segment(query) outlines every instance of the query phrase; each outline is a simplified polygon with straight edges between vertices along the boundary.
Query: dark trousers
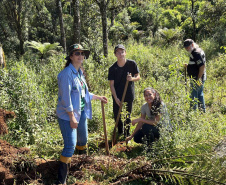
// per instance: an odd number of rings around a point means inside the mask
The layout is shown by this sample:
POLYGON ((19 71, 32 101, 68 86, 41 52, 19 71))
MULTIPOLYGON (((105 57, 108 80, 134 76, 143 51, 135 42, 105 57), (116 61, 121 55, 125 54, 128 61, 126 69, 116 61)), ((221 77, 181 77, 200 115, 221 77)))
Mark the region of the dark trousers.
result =
POLYGON ((145 142, 149 145, 151 145, 155 140, 159 139, 160 136, 159 129, 155 126, 147 124, 144 124, 141 129, 136 132, 134 136, 134 141, 137 143, 145 143, 145 142))
MULTIPOLYGON (((129 134, 131 120, 130 117, 132 111, 132 107, 133 101, 127 101, 123 103, 126 103, 126 109, 127 113, 125 119, 124 126, 122 121, 121 118, 121 114, 120 116, 118 124, 118 133, 121 134, 123 133, 123 129, 124 130, 124 134, 125 136, 129 136, 130 132, 129 134)), ((119 107, 116 103, 113 97, 113 109, 114 117, 115 121, 116 121, 119 109, 119 107)))

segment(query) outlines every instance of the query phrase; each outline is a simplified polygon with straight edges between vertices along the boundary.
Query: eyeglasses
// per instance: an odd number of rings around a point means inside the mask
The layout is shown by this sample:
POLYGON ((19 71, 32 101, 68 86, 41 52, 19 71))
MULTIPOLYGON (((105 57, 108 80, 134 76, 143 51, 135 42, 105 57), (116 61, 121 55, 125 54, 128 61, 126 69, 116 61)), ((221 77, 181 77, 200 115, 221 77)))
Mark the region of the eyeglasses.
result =
POLYGON ((85 56, 85 53, 83 52, 76 52, 74 54, 77 56, 81 56, 79 55, 85 56))

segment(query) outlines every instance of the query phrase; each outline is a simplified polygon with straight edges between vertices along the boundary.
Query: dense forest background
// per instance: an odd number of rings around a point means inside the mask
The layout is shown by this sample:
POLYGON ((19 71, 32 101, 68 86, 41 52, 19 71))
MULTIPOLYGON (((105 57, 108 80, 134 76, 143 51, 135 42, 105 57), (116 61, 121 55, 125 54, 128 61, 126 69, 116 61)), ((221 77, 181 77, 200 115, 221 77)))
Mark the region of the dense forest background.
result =
MULTIPOLYGON (((55 114, 58 88, 57 83, 57 75, 64 67, 67 49, 71 44, 80 43, 91 50, 91 57, 83 63, 90 91, 96 94, 105 95, 109 101, 105 108, 108 138, 110 142, 115 123, 113 118, 111 94, 107 77, 109 67, 117 60, 113 52, 114 46, 120 43, 125 45, 127 52, 127 58, 135 60, 140 70, 141 80, 135 83, 136 96, 133 109, 132 118, 139 118, 141 106, 144 102, 143 89, 150 86, 158 90, 168 109, 170 118, 174 128, 172 132, 162 129, 160 140, 154 144, 152 152, 148 152, 146 147, 133 142, 129 143, 129 152, 115 150, 113 146, 110 150, 111 156, 119 158, 114 159, 122 164, 121 158, 126 162, 125 166, 119 166, 107 159, 107 166, 101 165, 98 174, 89 171, 87 167, 83 167, 84 176, 80 179, 71 173, 68 180, 68 185, 77 182, 95 182, 99 184, 110 184, 134 171, 139 167, 149 165, 148 169, 139 168, 139 172, 143 170, 144 176, 138 180, 130 181, 126 184, 215 184, 226 184, 226 177, 225 153, 219 150, 220 142, 226 135, 226 71, 225 67, 226 55, 226 0, 89 0, 1 0, 0 23, 0 40, 6 56, 6 68, 0 70, 0 108, 16 112, 16 118, 8 122, 9 134, 0 137, 16 147, 29 147, 32 153, 27 156, 27 164, 31 159, 40 158, 58 160, 63 144, 62 138, 55 114), (187 38, 193 38, 205 52, 207 60, 207 80, 204 87, 204 91, 207 109, 207 113, 190 110, 189 85, 189 79, 186 80, 183 64, 188 62, 189 54, 183 49, 183 41, 187 38), (136 158, 142 156, 142 160, 136 158)), ((89 155, 93 156, 105 155, 105 150, 99 146, 103 141, 103 122, 100 102, 95 100, 92 104, 93 108, 93 119, 89 121, 89 155)), ((44 184, 52 184, 55 179, 41 177, 37 174, 44 184)))
POLYGON ((114 45, 132 38, 137 41, 149 45, 156 44, 160 42, 167 45, 180 42, 186 38, 191 38, 197 41, 210 38, 214 41, 213 44, 217 44, 215 49, 219 49, 219 46, 223 46, 226 41, 225 30, 226 25, 225 4, 225 0, 128 0, 92 0, 88 1, 70 0, 49 0, 45 1, 41 0, 1 0, 1 5, 2 9, 0 13, 1 18, 0 23, 1 30, 0 37, 1 42, 4 46, 5 52, 18 55, 23 55, 26 50, 26 41, 48 42, 51 43, 59 42, 64 49, 74 43, 79 42, 84 44, 90 49, 95 60, 99 62, 101 55, 108 56, 108 45, 114 45))

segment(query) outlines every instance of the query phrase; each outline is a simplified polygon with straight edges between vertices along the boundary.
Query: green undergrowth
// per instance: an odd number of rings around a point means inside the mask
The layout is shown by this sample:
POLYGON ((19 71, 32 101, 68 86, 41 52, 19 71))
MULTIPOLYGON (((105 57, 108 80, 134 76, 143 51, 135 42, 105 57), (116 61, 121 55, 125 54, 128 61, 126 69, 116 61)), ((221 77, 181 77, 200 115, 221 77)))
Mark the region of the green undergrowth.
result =
MULTIPOLYGON (((143 145, 136 144, 133 140, 128 144, 129 150, 122 152, 117 152, 114 148, 111 148, 111 141, 115 123, 113 118, 112 101, 109 85, 107 78, 108 72, 108 68, 117 60, 113 53, 113 48, 110 48, 108 58, 102 57, 99 64, 92 61, 92 57, 85 61, 84 65, 87 80, 91 92, 101 95, 105 95, 108 99, 108 104, 104 105, 107 130, 107 135, 109 142, 111 155, 128 160, 141 156, 145 156, 145 162, 152 164, 149 171, 151 175, 145 179, 141 179, 127 184, 136 184, 136 182, 147 184, 161 182, 165 184, 203 184, 226 183, 223 177, 225 170, 225 157, 215 157, 214 148, 217 144, 226 134, 226 74, 225 65, 226 55, 221 53, 217 54, 213 57, 207 58, 207 81, 205 82, 204 91, 207 109, 206 113, 190 110, 189 85, 189 79, 187 79, 187 85, 185 85, 184 71, 183 64, 189 61, 189 56, 179 44, 163 48, 149 45, 137 44, 134 48, 134 43, 131 41, 125 44, 127 51, 127 58, 135 60, 140 70, 141 80, 135 83, 135 97, 132 115, 132 119, 140 116, 140 108, 145 102, 143 96, 143 90, 147 87, 152 87, 158 90, 167 107, 173 128, 171 132, 163 129, 161 132, 161 137, 159 141, 155 142, 151 150, 143 145)), ((9 134, 2 138, 14 145, 19 147, 26 146, 30 148, 35 156, 52 159, 58 159, 63 146, 62 138, 55 115, 55 111, 57 99, 57 75, 63 68, 65 62, 63 53, 43 60, 36 59, 33 55, 26 55, 19 60, 12 59, 7 61, 7 70, 0 70, 0 86, 1 96, 0 103, 2 108, 15 111, 17 117, 8 122, 9 134)), ((105 155, 103 124, 101 105, 100 101, 92 101, 93 113, 93 119, 88 121, 89 131, 89 138, 88 143, 90 155, 105 155)), ((109 183, 135 168, 129 166, 126 171, 118 171, 111 166, 105 169, 106 173, 104 176, 97 177, 92 179, 101 183, 109 183), (110 176, 114 173, 114 178, 110 176)), ((204 42, 199 45, 207 50, 211 50, 208 42, 204 42)), ((89 174, 84 179, 84 181, 91 181, 89 174)), ((131 132, 136 128, 132 125, 131 132)), ((118 140, 124 141, 123 137, 118 140)), ((125 113, 125 107, 122 112, 125 113)))

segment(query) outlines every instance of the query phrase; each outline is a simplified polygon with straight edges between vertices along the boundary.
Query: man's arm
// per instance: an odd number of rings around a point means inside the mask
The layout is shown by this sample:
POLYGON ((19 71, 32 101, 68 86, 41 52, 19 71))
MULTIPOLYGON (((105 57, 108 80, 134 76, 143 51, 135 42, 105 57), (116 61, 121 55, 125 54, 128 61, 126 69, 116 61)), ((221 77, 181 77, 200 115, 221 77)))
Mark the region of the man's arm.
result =
POLYGON ((204 73, 205 69, 205 64, 203 65, 199 68, 198 80, 200 80, 202 77, 204 73))
POLYGON ((119 107, 120 105, 120 101, 117 96, 114 85, 114 80, 110 80, 110 89, 115 101, 118 105, 119 107))

